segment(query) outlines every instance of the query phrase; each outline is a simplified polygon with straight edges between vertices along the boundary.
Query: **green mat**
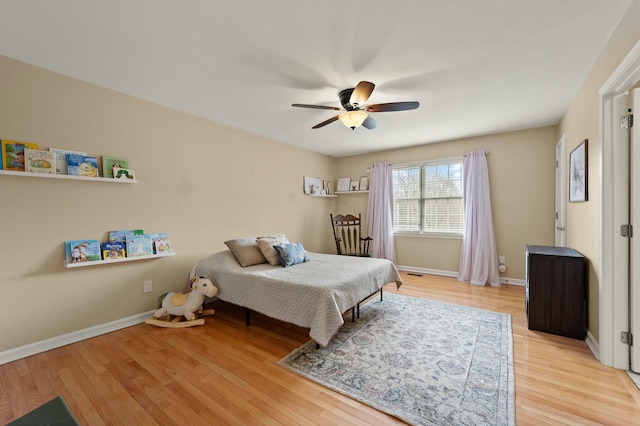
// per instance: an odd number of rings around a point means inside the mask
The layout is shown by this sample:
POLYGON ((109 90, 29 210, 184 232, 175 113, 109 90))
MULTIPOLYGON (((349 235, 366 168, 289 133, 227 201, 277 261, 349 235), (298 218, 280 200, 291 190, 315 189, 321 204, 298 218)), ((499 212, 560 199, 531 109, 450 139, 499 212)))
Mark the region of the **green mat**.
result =
POLYGON ((52 400, 8 424, 6 426, 79 426, 79 424, 66 404, 61 397, 57 397, 52 400))

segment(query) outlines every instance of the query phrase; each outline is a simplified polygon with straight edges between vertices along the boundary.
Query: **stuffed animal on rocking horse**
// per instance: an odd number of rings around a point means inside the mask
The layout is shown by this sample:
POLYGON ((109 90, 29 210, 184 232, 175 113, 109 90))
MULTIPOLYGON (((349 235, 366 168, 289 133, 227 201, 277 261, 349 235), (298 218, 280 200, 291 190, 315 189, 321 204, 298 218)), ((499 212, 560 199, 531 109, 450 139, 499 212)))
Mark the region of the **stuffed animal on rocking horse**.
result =
POLYGON ((190 281, 191 292, 187 293, 166 292, 158 299, 158 310, 154 311, 153 318, 145 320, 145 323, 158 326, 172 328, 181 328, 204 324, 204 319, 197 316, 213 315, 215 311, 213 309, 203 310, 203 303, 206 297, 214 297, 218 292, 218 290, 209 279, 202 277, 193 277, 190 281), (180 321, 185 318, 187 321, 180 321))

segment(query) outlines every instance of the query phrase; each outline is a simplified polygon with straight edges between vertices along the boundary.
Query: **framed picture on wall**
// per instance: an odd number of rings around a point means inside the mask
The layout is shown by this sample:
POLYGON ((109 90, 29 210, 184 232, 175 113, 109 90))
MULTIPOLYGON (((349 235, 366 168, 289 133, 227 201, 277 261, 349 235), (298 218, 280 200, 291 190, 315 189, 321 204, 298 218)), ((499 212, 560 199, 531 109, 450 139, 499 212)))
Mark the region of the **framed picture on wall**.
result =
POLYGON ((569 202, 583 202, 588 201, 588 140, 584 139, 570 154, 569 189, 569 202))

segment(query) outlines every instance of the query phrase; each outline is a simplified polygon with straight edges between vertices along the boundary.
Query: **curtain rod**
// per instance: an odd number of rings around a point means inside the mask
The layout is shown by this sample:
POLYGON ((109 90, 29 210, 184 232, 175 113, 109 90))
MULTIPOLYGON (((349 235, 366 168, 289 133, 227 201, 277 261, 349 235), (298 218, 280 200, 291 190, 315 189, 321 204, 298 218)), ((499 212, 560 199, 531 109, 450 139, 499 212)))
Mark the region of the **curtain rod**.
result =
POLYGON ((424 160, 408 162, 398 163, 393 163, 394 166, 400 166, 398 167, 419 165, 428 163, 433 164, 440 164, 440 163, 444 164, 452 162, 458 161, 467 154, 464 155, 454 156, 429 160, 424 160))
MULTIPOLYGON (((382 161, 377 163, 385 163, 392 164, 395 166, 406 166, 424 163, 431 161, 437 162, 441 162, 445 163, 461 157, 447 157, 445 158, 440 158, 436 160, 426 160, 410 162, 396 163, 386 162, 382 161)), ((365 169, 365 172, 370 173, 371 169, 375 163, 365 169)), ((489 155, 489 150, 484 150, 485 156, 489 155)), ((468 156, 470 153, 462 154, 462 158, 468 156)))
MULTIPOLYGON (((489 155, 489 151, 485 150, 483 151, 486 157, 486 155, 489 155)), ((472 153, 467 153, 463 155, 465 157, 469 155, 470 154, 472 153)))

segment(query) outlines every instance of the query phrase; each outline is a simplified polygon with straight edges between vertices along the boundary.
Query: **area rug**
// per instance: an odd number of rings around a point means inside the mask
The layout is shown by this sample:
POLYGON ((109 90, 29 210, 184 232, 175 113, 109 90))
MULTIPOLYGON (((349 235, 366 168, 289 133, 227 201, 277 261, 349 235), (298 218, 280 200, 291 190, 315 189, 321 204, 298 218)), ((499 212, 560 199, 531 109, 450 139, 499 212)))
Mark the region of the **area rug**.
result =
POLYGON ((418 298, 386 293, 383 301, 376 299, 361 307, 361 316, 353 323, 348 320, 327 347, 317 349, 311 340, 278 362, 282 366, 323 385, 411 424, 424 425, 515 425, 513 347, 510 315, 418 298))

